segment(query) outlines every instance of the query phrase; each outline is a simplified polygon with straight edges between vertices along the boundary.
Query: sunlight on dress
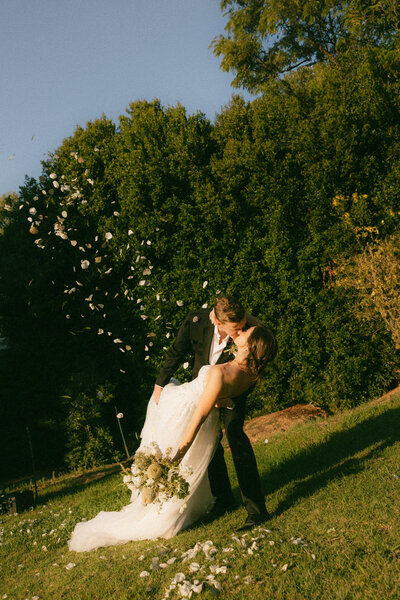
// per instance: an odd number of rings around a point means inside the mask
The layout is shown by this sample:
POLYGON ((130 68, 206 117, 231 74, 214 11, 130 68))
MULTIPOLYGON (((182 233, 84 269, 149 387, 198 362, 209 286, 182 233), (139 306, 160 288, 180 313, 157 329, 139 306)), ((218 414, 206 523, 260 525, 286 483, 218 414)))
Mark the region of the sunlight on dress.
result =
MULTIPOLYGON (((182 460, 182 467, 190 467, 190 475, 184 475, 189 484, 189 496, 183 499, 172 498, 161 505, 156 503, 144 505, 137 490, 132 493, 131 502, 120 511, 110 512, 101 511, 94 519, 76 524, 68 548, 73 551, 82 552, 105 546, 122 544, 132 540, 163 538, 170 538, 193 523, 211 509, 214 500, 211 493, 208 477, 207 469, 215 450, 219 428, 218 410, 214 408, 201 427, 192 445, 182 460)), ((163 453, 170 447, 174 456, 203 391, 205 376, 210 366, 203 366, 195 380, 181 385, 174 379, 163 389, 158 407, 155 403, 153 394, 149 402, 144 426, 142 430, 140 448, 147 448, 152 442, 156 442, 163 453)))

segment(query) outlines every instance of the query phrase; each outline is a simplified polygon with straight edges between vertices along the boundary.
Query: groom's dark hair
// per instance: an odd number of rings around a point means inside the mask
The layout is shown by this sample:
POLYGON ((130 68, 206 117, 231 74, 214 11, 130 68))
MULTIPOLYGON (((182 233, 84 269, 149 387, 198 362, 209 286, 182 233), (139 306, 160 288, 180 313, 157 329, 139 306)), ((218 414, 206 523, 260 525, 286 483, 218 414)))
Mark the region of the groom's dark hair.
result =
POLYGON ((240 323, 245 317, 245 311, 243 307, 239 301, 234 298, 230 296, 222 296, 216 300, 214 307, 215 316, 220 323, 228 322, 240 323))

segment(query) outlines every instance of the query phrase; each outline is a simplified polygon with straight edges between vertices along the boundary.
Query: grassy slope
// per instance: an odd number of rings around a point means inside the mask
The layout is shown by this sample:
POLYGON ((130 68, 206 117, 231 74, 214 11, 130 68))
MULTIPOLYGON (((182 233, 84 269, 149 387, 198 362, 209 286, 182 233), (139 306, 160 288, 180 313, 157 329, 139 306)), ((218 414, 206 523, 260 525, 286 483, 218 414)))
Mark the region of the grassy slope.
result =
MULTIPOLYGON (((0 598, 20 600, 37 597, 41 599, 120 599, 163 598, 176 573, 183 573, 189 581, 206 581, 207 575, 214 575, 222 599, 232 593, 237 598, 305 600, 400 598, 400 562, 400 393, 380 402, 373 402, 343 414, 299 426, 256 447, 257 458, 272 519, 264 526, 270 530, 256 529, 250 534, 232 539, 232 533, 245 517, 244 510, 240 509, 212 523, 195 527, 168 541, 136 542, 82 554, 69 553, 66 544, 74 524, 83 518, 91 518, 100 510, 117 510, 127 502, 128 493, 121 485, 119 476, 115 475, 83 487, 68 487, 68 481, 49 487, 41 499, 44 503, 31 512, 0 518, 1 536, 0 598), (210 561, 201 547, 195 557, 184 560, 183 552, 211 539, 216 550, 210 561), (176 557, 176 561, 161 569, 150 569, 153 556, 163 563, 176 557), (201 571, 192 572, 189 565, 197 562, 201 571), (226 567, 226 572, 215 572, 217 567, 226 567), (76 565, 69 571, 65 567, 71 562, 76 565), (148 577, 139 577, 144 570, 150 573, 148 577)), ((202 597, 211 598, 218 592, 213 585, 203 585, 202 597)), ((170 592, 170 598, 182 597, 178 587, 170 592)))

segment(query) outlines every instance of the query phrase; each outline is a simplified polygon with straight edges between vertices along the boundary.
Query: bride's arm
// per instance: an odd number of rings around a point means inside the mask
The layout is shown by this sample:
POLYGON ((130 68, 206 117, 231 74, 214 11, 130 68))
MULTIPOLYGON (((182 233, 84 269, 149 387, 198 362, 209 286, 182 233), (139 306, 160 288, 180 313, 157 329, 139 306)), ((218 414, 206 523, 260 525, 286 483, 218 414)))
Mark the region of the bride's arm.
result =
POLYGON ((193 442, 202 424, 205 420, 218 399, 223 387, 223 376, 221 370, 217 367, 212 367, 207 375, 207 377, 204 390, 190 422, 183 436, 177 453, 174 458, 174 460, 181 460, 188 450, 193 442))

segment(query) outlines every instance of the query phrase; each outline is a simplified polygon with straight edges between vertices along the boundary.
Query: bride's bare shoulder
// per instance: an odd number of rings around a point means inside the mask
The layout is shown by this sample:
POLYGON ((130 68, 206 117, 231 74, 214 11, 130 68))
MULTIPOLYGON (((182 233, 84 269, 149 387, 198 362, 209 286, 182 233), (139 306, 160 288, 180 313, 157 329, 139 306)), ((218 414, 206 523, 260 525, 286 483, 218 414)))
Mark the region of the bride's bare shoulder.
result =
POLYGON ((221 365, 211 365, 206 375, 205 383, 207 386, 211 386, 222 387, 224 380, 224 372, 221 365))

